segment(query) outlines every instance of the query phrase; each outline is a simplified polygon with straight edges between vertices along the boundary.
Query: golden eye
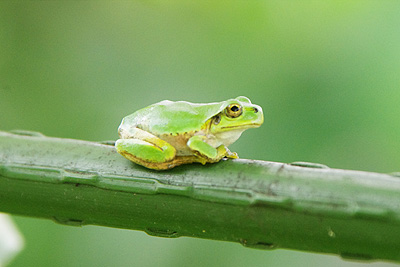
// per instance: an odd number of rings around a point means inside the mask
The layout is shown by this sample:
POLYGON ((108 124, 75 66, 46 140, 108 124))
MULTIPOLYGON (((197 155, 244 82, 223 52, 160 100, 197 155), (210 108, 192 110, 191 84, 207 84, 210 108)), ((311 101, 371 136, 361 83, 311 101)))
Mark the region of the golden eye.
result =
POLYGON ((225 112, 228 117, 233 118, 239 117, 242 113, 242 106, 238 104, 234 103, 227 106, 225 112))

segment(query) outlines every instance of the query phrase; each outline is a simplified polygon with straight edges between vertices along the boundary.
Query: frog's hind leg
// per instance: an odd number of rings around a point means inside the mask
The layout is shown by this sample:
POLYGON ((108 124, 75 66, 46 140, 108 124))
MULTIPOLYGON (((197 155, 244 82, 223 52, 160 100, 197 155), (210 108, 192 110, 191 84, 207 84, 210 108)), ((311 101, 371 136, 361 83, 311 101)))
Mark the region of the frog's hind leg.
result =
POLYGON ((115 144, 115 146, 118 152, 119 153, 128 159, 136 163, 152 169, 167 169, 169 168, 167 164, 163 164, 171 161, 175 158, 176 152, 175 148, 167 142, 161 139, 156 136, 149 133, 138 128, 135 128, 129 132, 129 136, 123 134, 123 139, 118 139, 115 144))

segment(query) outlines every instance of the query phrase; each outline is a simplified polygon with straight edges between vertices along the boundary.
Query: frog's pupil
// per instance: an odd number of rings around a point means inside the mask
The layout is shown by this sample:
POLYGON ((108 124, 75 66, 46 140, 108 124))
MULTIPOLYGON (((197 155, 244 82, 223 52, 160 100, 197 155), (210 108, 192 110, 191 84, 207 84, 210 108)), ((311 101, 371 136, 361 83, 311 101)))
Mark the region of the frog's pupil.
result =
POLYGON ((232 108, 231 106, 231 111, 235 112, 239 111, 239 107, 237 106, 233 106, 232 108))

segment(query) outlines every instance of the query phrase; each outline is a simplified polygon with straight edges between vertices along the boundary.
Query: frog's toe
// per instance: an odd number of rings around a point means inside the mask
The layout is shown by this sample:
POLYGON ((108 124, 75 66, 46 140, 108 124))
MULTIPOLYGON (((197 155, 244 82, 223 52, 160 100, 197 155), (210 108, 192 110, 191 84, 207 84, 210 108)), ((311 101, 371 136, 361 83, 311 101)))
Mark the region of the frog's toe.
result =
POLYGON ((232 152, 228 151, 230 152, 226 154, 225 157, 227 158, 234 159, 238 159, 239 157, 237 153, 236 152, 232 152))

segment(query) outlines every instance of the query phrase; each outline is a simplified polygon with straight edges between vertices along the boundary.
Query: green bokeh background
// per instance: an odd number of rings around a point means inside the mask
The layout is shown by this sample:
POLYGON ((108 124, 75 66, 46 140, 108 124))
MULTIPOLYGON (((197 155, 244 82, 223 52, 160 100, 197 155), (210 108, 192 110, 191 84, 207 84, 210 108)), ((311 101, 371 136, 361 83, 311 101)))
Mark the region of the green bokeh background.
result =
MULTIPOLYGON (((122 117, 150 104, 166 99, 199 102, 213 102, 244 95, 263 107, 266 121, 261 128, 247 131, 231 148, 244 158, 285 162, 306 161, 323 163, 331 167, 381 172, 400 171, 400 15, 400 1, 177 1, 85 2, 0 2, 0 130, 23 129, 37 131, 49 136, 94 140, 117 139, 117 128, 122 117)), ((263 251, 244 248, 238 244, 188 238, 168 239, 152 237, 140 232, 91 226, 77 228, 58 225, 50 221, 30 218, 13 217, 27 240, 25 251, 9 266, 301 266, 361 266, 356 262, 345 262, 338 257, 282 250, 263 251)), ((376 263, 368 266, 390 266, 386 263, 376 263)))

